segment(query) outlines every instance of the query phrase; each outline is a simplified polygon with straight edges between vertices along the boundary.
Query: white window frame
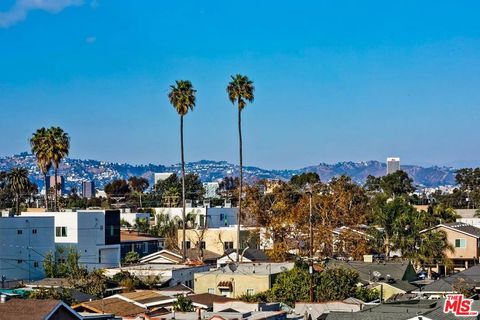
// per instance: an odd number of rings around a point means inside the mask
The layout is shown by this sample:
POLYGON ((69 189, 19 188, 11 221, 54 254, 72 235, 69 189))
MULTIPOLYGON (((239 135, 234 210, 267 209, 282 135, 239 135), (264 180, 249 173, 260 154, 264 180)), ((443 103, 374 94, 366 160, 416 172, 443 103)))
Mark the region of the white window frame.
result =
POLYGON ((455 240, 454 247, 460 249, 465 249, 467 246, 467 239, 463 238, 456 238, 455 240), (457 241, 459 241, 459 246, 457 246, 457 241), (462 241, 464 245, 462 247, 462 241))

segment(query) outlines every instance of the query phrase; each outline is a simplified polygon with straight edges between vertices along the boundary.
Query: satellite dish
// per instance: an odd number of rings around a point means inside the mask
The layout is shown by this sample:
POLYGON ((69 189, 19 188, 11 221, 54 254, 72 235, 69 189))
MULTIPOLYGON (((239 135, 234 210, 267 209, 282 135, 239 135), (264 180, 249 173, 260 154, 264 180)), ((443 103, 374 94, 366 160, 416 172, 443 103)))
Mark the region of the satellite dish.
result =
POLYGON ((237 265, 234 263, 229 263, 228 266, 231 271, 234 272, 237 270, 237 265))

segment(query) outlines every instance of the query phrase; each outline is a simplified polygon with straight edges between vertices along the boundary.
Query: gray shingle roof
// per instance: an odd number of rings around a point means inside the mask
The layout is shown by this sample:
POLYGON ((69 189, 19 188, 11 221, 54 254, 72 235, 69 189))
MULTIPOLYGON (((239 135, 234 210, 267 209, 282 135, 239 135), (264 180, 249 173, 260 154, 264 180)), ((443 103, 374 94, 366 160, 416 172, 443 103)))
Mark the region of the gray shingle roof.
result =
POLYGON ((407 302, 382 304, 382 305, 372 307, 356 313, 348 313, 332 312, 325 318, 328 320, 359 319, 357 320, 379 320, 383 319, 388 320, 404 320, 413 318, 417 315, 424 314, 431 312, 438 308, 443 309, 443 300, 412 300, 407 302))
POLYGON ((480 228, 475 227, 472 225, 460 222, 453 222, 451 223, 447 223, 439 225, 440 226, 444 225, 443 226, 454 229, 467 234, 471 235, 475 237, 480 238, 480 228))
POLYGON ((454 274, 448 277, 437 280, 430 284, 429 284, 422 288, 421 292, 453 292, 454 290, 452 286, 461 281, 473 286, 480 286, 480 265, 476 265, 465 270, 454 274))
POLYGON ((372 263, 356 261, 349 261, 349 262, 337 260, 329 260, 326 265, 327 269, 331 268, 342 267, 356 270, 359 274, 361 280, 370 282, 374 280, 374 272, 378 272, 381 274, 380 281, 385 280, 388 274, 393 279, 397 281, 403 280, 404 281, 411 281, 416 279, 416 274, 412 266, 409 262, 392 262, 378 263, 374 262, 372 263))

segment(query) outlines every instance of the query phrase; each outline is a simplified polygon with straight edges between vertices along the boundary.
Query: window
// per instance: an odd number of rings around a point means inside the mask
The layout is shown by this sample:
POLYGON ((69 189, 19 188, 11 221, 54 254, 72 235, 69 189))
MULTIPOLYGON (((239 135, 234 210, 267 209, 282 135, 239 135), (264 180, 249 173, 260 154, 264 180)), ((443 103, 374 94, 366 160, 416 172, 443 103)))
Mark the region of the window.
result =
POLYGON ((190 249, 191 247, 191 242, 190 241, 186 241, 186 249, 190 249))
POLYGON ((56 237, 67 237, 67 227, 56 227, 56 237))
POLYGON ((32 234, 37 234, 37 229, 32 229, 32 234))
POLYGON ((101 254, 101 250, 99 250, 98 253, 98 263, 101 264, 102 263, 101 254))
POLYGON ((200 249, 206 249, 206 245, 205 241, 201 241, 200 244, 200 249))
POLYGON ((466 248, 466 239, 455 239, 455 248, 466 248))
POLYGON ((34 261, 34 268, 38 268, 39 266, 39 262, 38 261, 34 261))
POLYGON ((254 295, 255 290, 253 289, 247 289, 247 295, 252 296, 254 295))
POLYGON ((19 264, 23 262, 23 260, 22 259, 18 259, 17 262, 19 264))
POLYGON ((220 216, 220 221, 223 221, 224 219, 224 214, 220 214, 219 218, 220 216))
POLYGON ((224 242, 224 249, 226 250, 233 249, 234 245, 233 247, 233 242, 231 241, 229 242, 224 242))
POLYGON ((148 253, 148 242, 144 242, 143 254, 144 253, 148 253))
POLYGON ((18 229, 17 232, 18 235, 20 235, 24 232, 20 229, 18 229))
POLYGON ((215 294, 215 289, 213 288, 208 288, 208 293, 211 294, 215 294))

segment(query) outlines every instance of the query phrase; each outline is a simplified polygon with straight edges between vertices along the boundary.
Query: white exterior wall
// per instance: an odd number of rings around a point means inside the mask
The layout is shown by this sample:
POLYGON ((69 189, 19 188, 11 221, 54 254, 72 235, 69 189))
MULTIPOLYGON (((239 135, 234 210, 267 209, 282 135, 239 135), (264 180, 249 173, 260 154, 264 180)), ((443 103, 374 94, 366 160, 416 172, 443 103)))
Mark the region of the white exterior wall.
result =
POLYGON ((142 219, 147 219, 148 222, 150 218, 150 213, 121 213, 120 216, 121 221, 122 219, 126 221, 132 225, 133 226, 136 222, 136 220, 137 218, 142 219))
POLYGON ((105 228, 105 211, 101 210, 96 211, 92 210, 85 210, 74 212, 30 212, 22 213, 22 216, 47 216, 54 217, 55 225, 51 232, 55 239, 55 244, 64 247, 75 247, 80 256, 79 263, 90 270, 97 268, 115 267, 120 265, 120 244, 112 245, 105 245, 105 232, 109 232, 105 228), (56 227, 67 227, 67 237, 56 237, 56 227))
MULTIPOLYGON (((237 222, 238 208, 223 208, 225 207, 217 208, 194 207, 192 208, 186 208, 186 215, 191 214, 196 214, 196 224, 200 226, 202 220, 205 221, 205 216, 209 217, 208 218, 207 225, 210 228, 217 228, 229 226, 236 225, 237 222)), ((178 218, 182 219, 182 208, 170 208, 155 208, 155 224, 156 222, 156 214, 166 214, 172 219, 178 218)))
POLYGON ((36 280, 44 278, 43 261, 46 255, 49 251, 53 252, 55 248, 54 236, 52 231, 54 227, 54 219, 51 217, 20 217, 0 218, 0 276, 5 274, 6 280, 36 280))

